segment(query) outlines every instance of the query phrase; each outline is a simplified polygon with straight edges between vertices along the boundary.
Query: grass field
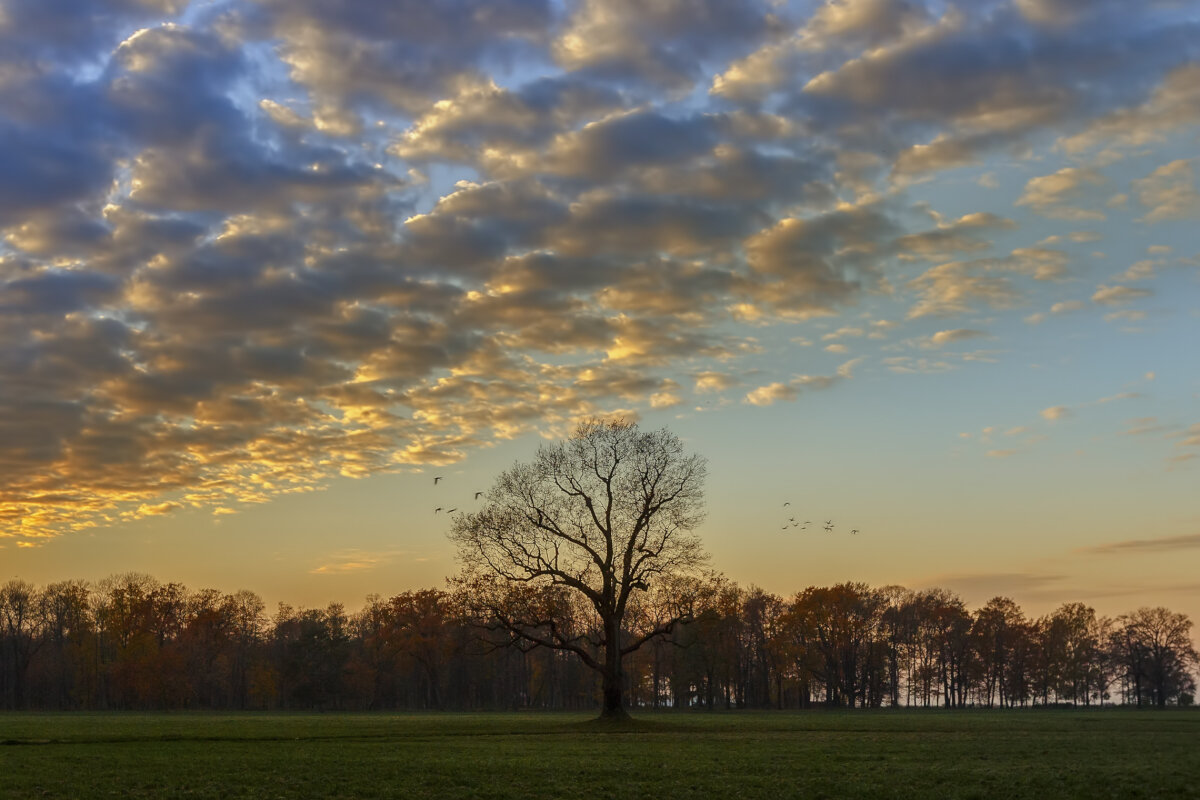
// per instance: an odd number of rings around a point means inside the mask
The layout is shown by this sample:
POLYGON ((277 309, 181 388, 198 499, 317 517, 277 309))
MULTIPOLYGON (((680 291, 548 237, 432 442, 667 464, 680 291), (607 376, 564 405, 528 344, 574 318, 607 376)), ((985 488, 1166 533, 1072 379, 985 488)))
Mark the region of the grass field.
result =
POLYGON ((640 715, 628 726, 605 726, 573 714, 0 714, 0 797, 265 798, 518 798, 541 797, 647 798, 1074 798, 1200 798, 1200 713, 1107 711, 757 713, 640 715))

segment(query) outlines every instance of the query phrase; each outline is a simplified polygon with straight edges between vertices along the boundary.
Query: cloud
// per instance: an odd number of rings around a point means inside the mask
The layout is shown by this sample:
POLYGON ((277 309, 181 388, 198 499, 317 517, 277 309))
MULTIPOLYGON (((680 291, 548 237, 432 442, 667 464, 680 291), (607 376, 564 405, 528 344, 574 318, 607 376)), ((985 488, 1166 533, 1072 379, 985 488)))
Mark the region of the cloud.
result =
MULTIPOLYGON (((1010 6, 853 0, 790 8, 771 2, 587 0, 408 0, 379 4, 326 0, 237 0, 199 9, 175 0, 67 0, 6 6, 0 28, 0 528, 0 535, 58 534, 189 508, 216 514, 350 477, 450 462, 520 432, 565 430, 575 418, 622 409, 632 414, 681 405, 688 387, 766 404, 846 381, 860 361, 753 372, 746 360, 776 363, 776 342, 899 347, 875 303, 903 303, 912 319, 1006 310, 1079 271, 1067 251, 1017 244, 1018 224, 992 208, 934 209, 905 188, 941 169, 986 160, 992 178, 1036 162, 1048 173, 1026 185, 1027 210, 1100 209, 1082 193, 1110 189, 1082 159, 1062 173, 1061 153, 1150 146, 1193 123, 1195 24, 1159 4, 1041 2, 1010 6), (778 335, 783 326, 842 315, 836 324, 778 335)), ((1186 210, 1189 169, 1173 161, 1130 188, 1152 221, 1186 210)), ((988 353, 925 358, 889 353, 880 361, 889 372, 941 372, 988 353)), ((948 319, 927 342, 945 347, 993 324, 948 319)), ((1116 304, 1148 290, 1100 286, 1094 302, 1116 304)))
POLYGON ((1139 221, 1150 223, 1196 218, 1200 217, 1200 194, 1196 189, 1193 163, 1192 159, 1180 159, 1158 167, 1147 177, 1132 182, 1141 203, 1150 210, 1139 221))
POLYGON ((1123 273, 1115 278, 1116 280, 1125 281, 1135 281, 1153 278, 1158 267, 1162 265, 1163 261, 1152 259, 1144 259, 1133 264, 1123 273))
POLYGON ((695 0, 647 5, 631 0, 586 0, 577 5, 565 28, 553 43, 552 52, 557 62, 565 68, 619 81, 642 82, 673 88, 686 87, 701 76, 704 60, 734 53, 763 39, 769 31, 770 19, 764 6, 756 1, 732 4, 716 0, 695 0))
POLYGON ((928 340, 928 345, 932 347, 940 347, 946 344, 977 338, 987 337, 989 335, 984 331, 973 329, 952 329, 935 332, 928 340))
POLYGON ((34 3, 6 6, 0 25, 0 46, 15 57, 33 58, 47 56, 73 67, 87 62, 118 42, 122 31, 129 31, 156 19, 162 20, 177 17, 188 5, 182 0, 70 0, 53 5, 34 3))
POLYGON ((290 79, 307 92, 315 124, 319 131, 334 135, 352 135, 363 128, 362 108, 420 112, 452 90, 457 82, 476 74, 482 61, 544 42, 553 14, 549 3, 539 0, 470 0, 458 3, 405 1, 387 6, 365 6, 340 0, 265 0, 255 13, 243 17, 247 33, 277 39, 279 58, 288 70, 290 79))
POLYGON ((976 163, 990 151, 1025 156, 1036 132, 1086 121, 1143 99, 1146 88, 1184 58, 1147 59, 1132 71, 1110 46, 1134 38, 1158 47, 1161 54, 1179 53, 1187 34, 1175 27, 1181 21, 1167 10, 1144 4, 1133 9, 1124 3, 1098 4, 1080 13, 1081 27, 1048 24, 1051 19, 1075 19, 1075 13, 1064 13, 1065 3, 1027 3, 1025 15, 993 13, 993 4, 951 6, 939 19, 921 18, 905 28, 901 35, 867 50, 851 50, 848 58, 828 59, 827 49, 799 36, 784 46, 773 43, 747 59, 734 82, 726 72, 713 88, 732 98, 760 99, 777 86, 796 107, 822 114, 818 124, 868 130, 894 154, 894 175, 902 177, 976 163), (814 75, 799 93, 779 85, 798 72, 814 75), (728 91, 730 85, 753 84, 753 92, 728 91), (1140 22, 1135 34, 1130 27, 1131 15, 1140 22))
POLYGON ((308 570, 309 574, 321 575, 342 574, 370 571, 390 563, 398 556, 405 555, 406 551, 399 550, 379 551, 367 551, 352 549, 329 555, 326 563, 319 565, 308 570))
POLYGON ((992 214, 979 212, 963 216, 952 222, 939 224, 937 229, 901 237, 897 244, 902 251, 935 261, 951 257, 956 253, 985 250, 992 246, 990 242, 982 238, 982 234, 992 231, 1013 229, 1017 226, 1012 220, 992 214))
POLYGON ((814 40, 820 37, 824 42, 811 42, 815 46, 828 45, 830 39, 876 46, 885 42, 893 41, 928 22, 930 17, 922 5, 894 0, 846 0, 842 2, 831 2, 821 5, 806 26, 806 34, 814 40))
POLYGON ((746 403, 758 406, 766 406, 771 405, 778 401, 793 401, 799 396, 799 389, 793 385, 777 382, 755 388, 744 397, 746 403))
POLYGON ((1105 305, 1117 305, 1153 295, 1152 290, 1118 285, 1109 286, 1101 284, 1091 298, 1094 303, 1105 305))
POLYGON ((1170 427, 1159 423, 1156 417, 1143 417, 1129 421, 1127 430, 1121 431, 1121 435, 1143 435, 1165 433, 1172 431, 1170 427))
POLYGON ((863 328, 855 326, 844 326, 834 331, 821 335, 821 341, 831 341, 843 338, 856 338, 864 336, 865 332, 863 328))
POLYGON ((141 504, 136 509, 129 513, 129 517, 134 518, 139 518, 153 516, 164 516, 184 507, 181 503, 170 501, 155 504, 141 504))
POLYGON ((1105 178, 1094 170, 1078 167, 1065 167, 1052 174, 1033 178, 1028 181, 1021 197, 1016 201, 1016 205, 1027 205, 1040 214, 1049 218, 1075 221, 1107 219, 1102 211, 1084 209, 1073 206, 1073 202, 1083 199, 1094 190, 1089 188, 1105 184, 1105 178))
POLYGON ((1192 425, 1185 431, 1181 434, 1178 442, 1176 442, 1176 446, 1183 447, 1200 447, 1200 422, 1192 425))
POLYGON ((1039 592, 1053 589, 1067 579, 1067 575, 1050 573, 1009 571, 996 572, 944 573, 917 581, 909 582, 914 584, 944 587, 963 592, 972 597, 987 598, 999 595, 1008 596, 1019 593, 1039 592))
POLYGON ((695 384, 695 392, 700 393, 710 393, 723 391, 738 385, 739 380, 731 375, 710 370, 701 372, 694 376, 695 384))
POLYGON ((1145 539, 1137 539, 1106 543, 1077 549, 1075 552, 1083 554, 1104 555, 1132 555, 1140 553, 1167 553, 1185 550, 1200 549, 1200 534, 1190 534, 1186 535, 1145 539))
POLYGON ((955 369, 957 366, 945 360, 932 360, 924 358, 915 358, 908 356, 893 356, 882 359, 883 363, 889 371, 900 374, 931 374, 945 372, 955 369))
POLYGON ((652 394, 649 401, 652 408, 659 409, 671 408, 680 405, 683 401, 679 395, 670 391, 664 391, 652 394))
POLYGON ((1051 314, 1064 314, 1084 309, 1086 306, 1084 301, 1074 300, 1063 301, 1053 304, 1050 309, 1051 314))
POLYGON ((834 375, 800 375, 787 382, 776 382, 755 388, 745 395, 743 402, 758 406, 768 406, 780 401, 795 401, 803 390, 814 389, 827 389, 839 382, 853 378, 854 369, 865 360, 860 357, 845 362, 839 366, 834 375))
POLYGON ((546 148, 556 141, 561 149, 564 136, 577 124, 623 111, 622 97, 615 91, 564 76, 544 78, 514 90, 499 86, 491 79, 472 79, 458 82, 455 96, 441 99, 414 121, 388 148, 388 152, 413 164, 456 162, 475 166, 484 171, 519 172, 530 148, 546 148))
POLYGON ((978 301, 997 309, 1014 307, 1024 299, 1024 294, 1014 281, 1014 276, 1026 276, 1038 281, 1057 281, 1066 278, 1068 258, 1062 251, 1043 247, 1014 248, 1008 256, 949 262, 930 269, 907 284, 921 295, 918 301, 908 312, 909 319, 927 316, 949 316, 970 311, 978 301))
POLYGON ((1093 402, 1095 404, 1105 404, 1120 400, 1139 398, 1145 396, 1138 392, 1120 392, 1120 393, 1110 396, 1100 398, 1093 402))
POLYGON ((1145 101, 1134 106, 1117 109, 1096 119, 1081 132, 1060 139, 1060 144, 1068 153, 1079 154, 1102 147, 1109 151, 1142 147, 1162 141, 1171 132, 1200 121, 1200 64, 1188 63, 1171 70, 1145 101))
POLYGON ((1072 412, 1067 406, 1054 406, 1043 409, 1040 413, 1041 417, 1049 421, 1056 421, 1070 416, 1072 412))
POLYGON ((1088 16, 1099 16, 1110 9, 1120 9, 1127 0, 1016 0, 1016 6, 1023 16, 1038 24, 1058 27, 1078 23, 1088 16))
POLYGON ((929 19, 923 5, 896 0, 846 0, 842 2, 827 2, 820 5, 809 19, 787 38, 771 37, 757 50, 732 62, 713 81, 710 93, 738 102, 760 101, 787 80, 797 67, 802 67, 810 54, 877 46, 896 40, 921 28, 929 19))
POLYGON ((974 303, 981 302, 993 308, 1008 308, 1016 305, 1021 299, 1021 294, 1007 277, 988 275, 990 265, 986 262, 951 262, 930 269, 918 277, 909 282, 909 286, 918 292, 920 299, 909 309, 908 318, 913 319, 928 316, 950 316, 970 311, 974 303))
POLYGON ((801 314, 816 314, 848 301, 865 288, 877 284, 879 277, 874 260, 883 253, 897 231, 896 223, 880 208, 873 206, 858 206, 838 209, 809 219, 785 218, 745 240, 746 258, 749 268, 769 281, 764 287, 765 296, 778 308, 801 314))
POLYGON ((1104 316, 1105 322, 1138 322, 1146 318, 1146 312, 1128 309, 1121 310, 1109 313, 1104 316))

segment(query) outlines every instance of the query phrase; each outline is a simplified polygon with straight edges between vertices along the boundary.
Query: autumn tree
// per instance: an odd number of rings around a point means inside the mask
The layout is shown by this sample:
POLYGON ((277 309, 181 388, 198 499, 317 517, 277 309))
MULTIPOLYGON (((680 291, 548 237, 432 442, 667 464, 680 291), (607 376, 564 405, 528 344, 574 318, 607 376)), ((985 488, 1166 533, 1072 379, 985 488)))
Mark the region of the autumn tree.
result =
POLYGON ((9 708, 22 708, 25 703, 25 683, 32 654, 41 643, 36 626, 37 591, 33 585, 19 580, 11 580, 0 587, 0 643, 3 647, 0 654, 5 662, 0 670, 0 704, 9 708))
POLYGON ((1058 699, 1076 704, 1080 702, 1089 703, 1096 684, 1101 651, 1099 637, 1101 625, 1092 608, 1082 603, 1065 603, 1049 617, 1042 648, 1050 663, 1050 681, 1058 699))
POLYGON ((703 518, 703 485, 707 464, 701 456, 687 454, 679 438, 664 429, 645 433, 633 422, 592 420, 580 424, 568 440, 540 448, 532 461, 514 465, 498 477, 479 512, 457 516, 450 537, 458 545, 463 571, 458 583, 474 604, 519 641, 572 652, 600 676, 603 690, 602 718, 625 718, 623 660, 646 643, 671 631, 689 612, 679 607, 635 631, 626 631, 627 614, 660 581, 695 570, 707 558, 692 531, 703 518), (594 616, 595 628, 572 618, 577 603, 594 616))
POLYGON ((996 596, 974 614, 973 631, 981 669, 983 702, 990 708, 998 698, 1000 707, 1013 704, 1013 694, 1008 680, 1019 642, 1024 633, 1025 617, 1019 606, 1011 598, 996 596))
POLYGON ((91 634, 90 599, 88 585, 81 581, 64 581, 47 586, 42 593, 39 609, 42 620, 42 629, 47 640, 42 667, 37 672, 44 682, 48 706, 56 708, 68 708, 84 701, 91 694, 84 689, 92 683, 88 680, 92 673, 89 668, 94 660, 89 658, 88 646, 95 642, 91 634))
POLYGON ((1118 619, 1119 628, 1112 635, 1113 649, 1123 668, 1132 699, 1140 706, 1145 699, 1162 708, 1172 701, 1179 702, 1194 692, 1195 682, 1190 670, 1200 659, 1190 638, 1191 620, 1185 615, 1160 607, 1139 609, 1118 619))

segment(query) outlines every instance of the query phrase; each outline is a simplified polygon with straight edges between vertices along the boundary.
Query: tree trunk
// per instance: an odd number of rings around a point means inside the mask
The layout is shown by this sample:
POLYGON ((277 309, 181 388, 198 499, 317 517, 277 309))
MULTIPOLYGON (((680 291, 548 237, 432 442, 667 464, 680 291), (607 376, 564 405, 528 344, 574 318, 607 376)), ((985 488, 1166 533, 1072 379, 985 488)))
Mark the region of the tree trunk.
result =
POLYGON ((602 686, 603 698, 600 719, 610 721, 620 721, 630 718, 624 705, 622 662, 619 620, 606 621, 605 661, 602 673, 602 686))

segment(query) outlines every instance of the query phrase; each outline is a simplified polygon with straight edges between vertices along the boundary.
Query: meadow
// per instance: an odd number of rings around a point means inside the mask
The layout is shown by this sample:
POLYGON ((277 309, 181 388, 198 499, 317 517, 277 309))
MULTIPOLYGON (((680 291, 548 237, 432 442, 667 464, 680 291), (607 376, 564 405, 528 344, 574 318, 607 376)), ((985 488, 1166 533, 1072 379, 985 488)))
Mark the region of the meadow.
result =
POLYGON ((1200 712, 1156 712, 1113 710, 662 713, 638 715, 631 724, 593 722, 588 715, 559 713, 405 714, 8 713, 0 716, 0 798, 64 797, 181 798, 517 798, 540 797, 642 798, 1200 798, 1200 712))

